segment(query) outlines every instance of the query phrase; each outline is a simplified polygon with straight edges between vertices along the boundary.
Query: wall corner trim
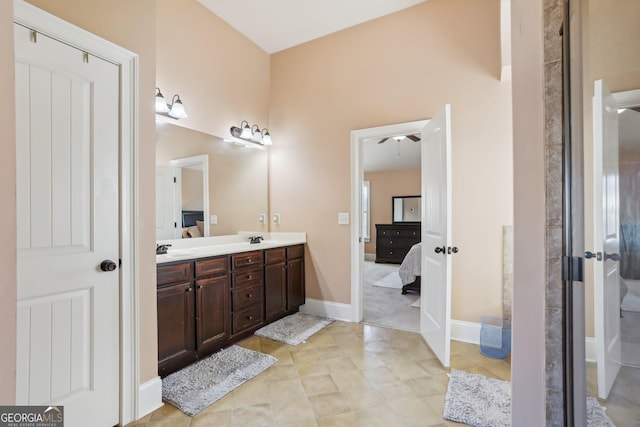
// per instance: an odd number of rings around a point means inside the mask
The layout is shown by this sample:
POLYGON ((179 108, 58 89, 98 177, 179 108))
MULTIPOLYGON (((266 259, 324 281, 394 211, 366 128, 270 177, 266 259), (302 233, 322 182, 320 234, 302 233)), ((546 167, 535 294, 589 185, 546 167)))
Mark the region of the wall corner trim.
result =
POLYGON ((137 420, 149 414, 155 410, 163 406, 162 397, 162 382, 161 377, 157 376, 139 386, 139 399, 138 412, 136 420, 137 420))

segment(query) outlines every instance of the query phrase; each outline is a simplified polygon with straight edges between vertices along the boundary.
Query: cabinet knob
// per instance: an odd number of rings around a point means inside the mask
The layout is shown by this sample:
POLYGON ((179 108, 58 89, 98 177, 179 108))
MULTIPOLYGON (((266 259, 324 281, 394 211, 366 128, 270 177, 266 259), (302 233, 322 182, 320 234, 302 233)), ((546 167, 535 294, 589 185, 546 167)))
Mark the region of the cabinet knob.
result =
POLYGON ((201 289, 204 287, 202 285, 198 285, 197 288, 197 289, 201 289))
POLYGON ((185 292, 191 292, 192 290, 192 288, 190 287, 186 289, 185 292))
POLYGON ((252 275, 248 275, 247 277, 248 279, 252 279, 252 275))
POLYGON ((398 231, 396 231, 396 235, 399 235, 401 233, 398 231))
POLYGON ((253 316, 248 316, 247 319, 249 320, 253 320, 253 316))
POLYGON ((393 253, 393 251, 390 251, 389 254, 392 255, 393 253))
POLYGON ((247 297, 248 298, 252 298, 252 294, 248 294, 247 297))
POLYGON ((393 244, 393 241, 391 239, 389 243, 392 244, 393 244))
POLYGON ((248 263, 252 263, 252 259, 250 258, 248 258, 248 263))

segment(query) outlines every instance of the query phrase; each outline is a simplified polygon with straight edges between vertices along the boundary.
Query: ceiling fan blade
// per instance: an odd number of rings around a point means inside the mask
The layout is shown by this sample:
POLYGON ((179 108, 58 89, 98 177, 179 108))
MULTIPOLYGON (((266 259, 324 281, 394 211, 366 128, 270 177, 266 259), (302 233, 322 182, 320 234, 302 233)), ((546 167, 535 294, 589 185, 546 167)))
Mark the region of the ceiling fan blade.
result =
POLYGON ((415 135, 407 135, 406 137, 410 139, 415 142, 420 141, 421 138, 419 136, 415 135))
POLYGON ((382 144, 383 143, 390 138, 387 137, 385 138, 384 138, 379 141, 378 140, 378 144, 382 144))

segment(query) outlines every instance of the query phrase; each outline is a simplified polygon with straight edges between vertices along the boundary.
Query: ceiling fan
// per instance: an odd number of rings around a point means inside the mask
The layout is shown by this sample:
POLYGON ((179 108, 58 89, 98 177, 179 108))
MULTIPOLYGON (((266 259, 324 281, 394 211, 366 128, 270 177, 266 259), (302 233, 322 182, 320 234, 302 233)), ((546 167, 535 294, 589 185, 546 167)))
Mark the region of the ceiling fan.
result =
POLYGON ((405 138, 405 137, 415 142, 417 142, 421 140, 421 138, 416 134, 411 134, 409 135, 400 135, 391 137, 387 137, 383 138, 379 141, 378 140, 378 144, 381 144, 385 142, 390 139, 393 139, 399 142, 401 140, 405 138))

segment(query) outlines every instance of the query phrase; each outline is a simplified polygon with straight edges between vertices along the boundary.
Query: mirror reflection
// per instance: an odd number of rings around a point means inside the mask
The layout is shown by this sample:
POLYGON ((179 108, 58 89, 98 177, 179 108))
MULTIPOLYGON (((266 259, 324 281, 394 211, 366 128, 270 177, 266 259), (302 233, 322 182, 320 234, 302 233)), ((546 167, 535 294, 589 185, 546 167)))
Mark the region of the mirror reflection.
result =
POLYGON ((267 151, 226 141, 221 138, 164 122, 156 122, 156 236, 158 240, 235 234, 241 231, 268 232, 268 223, 262 224, 260 220, 262 214, 266 219, 268 206, 267 193, 268 155, 267 151))

